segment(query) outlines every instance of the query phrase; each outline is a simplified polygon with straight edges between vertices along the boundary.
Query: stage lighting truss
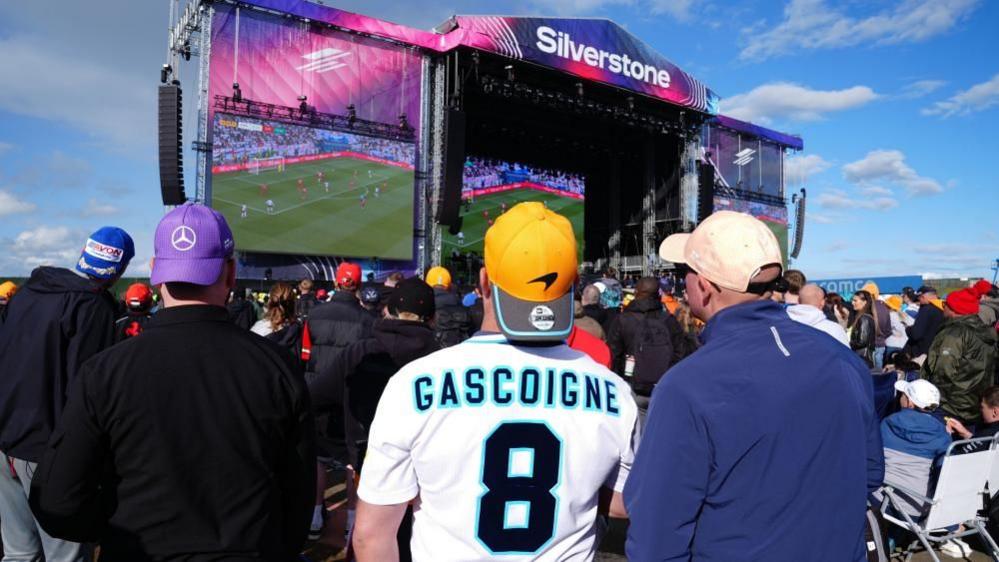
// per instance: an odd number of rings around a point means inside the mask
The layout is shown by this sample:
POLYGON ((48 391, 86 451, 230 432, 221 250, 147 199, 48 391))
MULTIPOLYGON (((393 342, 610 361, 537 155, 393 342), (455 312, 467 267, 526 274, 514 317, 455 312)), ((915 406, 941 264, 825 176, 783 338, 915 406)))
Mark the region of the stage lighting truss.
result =
POLYGON ((685 123, 685 113, 681 112, 677 118, 668 118, 653 114, 645 113, 636 108, 636 99, 632 96, 627 96, 621 105, 610 104, 585 97, 583 83, 575 83, 575 95, 557 91, 544 89, 523 83, 490 76, 483 76, 480 82, 481 91, 487 95, 515 99, 556 110, 596 116, 663 134, 675 134, 686 137, 696 131, 690 127, 699 127, 699 123, 685 123))
POLYGON ((307 105, 307 99, 301 99, 299 107, 282 106, 245 99, 237 100, 230 96, 216 95, 214 105, 215 110, 234 115, 282 122, 290 124, 350 132, 368 136, 411 142, 415 140, 415 132, 402 115, 398 123, 392 124, 365 120, 357 117, 355 112, 348 108, 348 115, 342 115, 318 112, 314 106, 307 105))

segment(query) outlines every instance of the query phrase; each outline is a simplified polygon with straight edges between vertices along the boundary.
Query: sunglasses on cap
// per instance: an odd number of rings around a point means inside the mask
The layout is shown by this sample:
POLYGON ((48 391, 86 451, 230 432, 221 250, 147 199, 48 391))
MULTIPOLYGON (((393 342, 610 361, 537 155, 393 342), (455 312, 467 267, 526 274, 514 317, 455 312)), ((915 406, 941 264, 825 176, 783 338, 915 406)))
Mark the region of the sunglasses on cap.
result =
MULTIPOLYGON (((759 295, 763 295, 769 292, 776 292, 783 293, 788 291, 788 284, 782 275, 778 275, 775 279, 763 282, 750 283, 744 292, 759 295)), ((698 274, 698 272, 685 263, 678 263, 674 264, 676 275, 683 277, 690 273, 698 274)))

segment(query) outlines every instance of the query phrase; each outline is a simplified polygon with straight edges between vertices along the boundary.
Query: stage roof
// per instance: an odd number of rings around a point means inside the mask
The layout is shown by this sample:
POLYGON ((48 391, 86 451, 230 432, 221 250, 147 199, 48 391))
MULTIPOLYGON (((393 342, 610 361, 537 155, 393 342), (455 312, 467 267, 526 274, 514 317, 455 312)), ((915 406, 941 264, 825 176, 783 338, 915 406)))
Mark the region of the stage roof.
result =
MULTIPOLYGON (((552 68, 584 79, 603 83, 712 115, 717 115, 719 97, 704 84, 675 65, 644 42, 612 21, 605 19, 492 16, 456 16, 439 26, 436 32, 420 30, 304 0, 241 0, 239 4, 256 6, 265 10, 291 14, 348 30, 438 52, 447 52, 462 46, 474 48, 552 68)), ((722 116, 716 116, 720 125, 765 138, 791 148, 801 149, 801 138, 722 116)))

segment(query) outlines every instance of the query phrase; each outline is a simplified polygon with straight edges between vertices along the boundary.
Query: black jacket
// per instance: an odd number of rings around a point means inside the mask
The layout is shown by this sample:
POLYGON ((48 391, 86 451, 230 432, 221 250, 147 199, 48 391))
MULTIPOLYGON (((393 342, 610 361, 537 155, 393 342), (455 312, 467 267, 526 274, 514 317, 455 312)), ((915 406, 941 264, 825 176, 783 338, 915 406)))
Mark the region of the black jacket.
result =
POLYGON ((304 321, 309 315, 311 311, 319 302, 314 293, 309 293, 300 296, 296 302, 295 309, 296 317, 304 321))
POLYGON ((338 396, 344 395, 346 425, 347 447, 351 464, 358 469, 363 461, 368 432, 380 398, 389 379, 402 367, 408 363, 440 349, 433 330, 424 323, 394 319, 382 319, 374 324, 371 335, 352 344, 341 353, 329 371, 322 373, 311 381, 310 390, 317 413, 339 407, 338 396))
POLYGON ((55 424, 62 415, 68 391, 83 362, 114 343, 115 305, 113 297, 96 283, 63 268, 39 267, 33 271, 30 278, 8 305, 5 321, 0 326, 0 449, 8 455, 36 463, 41 457, 55 424))
POLYGON ((231 301, 226 306, 230 320, 236 325, 246 330, 250 330, 257 321, 257 313, 252 303, 242 298, 238 298, 231 301))
POLYGON ((635 358, 634 372, 631 378, 632 385, 637 393, 647 396, 651 393, 652 388, 671 366, 686 356, 686 345, 682 330, 675 318, 657 299, 644 297, 633 300, 612 322, 607 338, 608 346, 611 350, 613 370, 624 376, 627 355, 635 358))
POLYGON ((468 308, 464 307, 456 294, 452 292, 435 288, 434 293, 435 301, 434 330, 440 347, 449 347, 458 344, 467 339, 474 333, 473 322, 468 308))
POLYGON ((295 559, 307 535, 314 501, 315 475, 314 431, 308 394, 300 372, 287 351, 257 335, 234 326, 222 307, 198 305, 162 309, 147 325, 141 337, 129 339, 86 362, 74 387, 65 413, 33 478, 30 502, 41 527, 54 536, 79 542, 94 541, 101 545, 101 561, 192 560, 268 560, 284 562, 295 559))
POLYGON ((148 311, 135 311, 129 310, 126 315, 118 319, 115 324, 115 343, 120 342, 130 338, 135 337, 142 333, 145 325, 153 315, 148 311))
MULTIPOLYGON (((303 339, 302 356, 307 362, 306 373, 306 380, 310 382, 321 373, 329 372, 340 353, 349 345, 368 336, 374 321, 373 316, 360 305, 352 291, 337 291, 329 302, 320 304, 311 309, 306 325, 306 332, 303 339)), ((343 380, 333 387, 341 388, 341 396, 337 399, 339 406, 331 409, 328 416, 323 416, 317 420, 319 433, 318 442, 320 453, 323 457, 330 457, 340 460, 346 460, 347 453, 344 434, 343 405, 343 380)))
POLYGON ((920 306, 916 319, 913 325, 906 328, 908 339, 906 348, 914 358, 927 353, 944 320, 943 312, 933 304, 928 303, 920 306))
POLYGON ((876 327, 874 319, 870 314, 860 314, 856 319, 850 332, 850 346, 871 368, 874 364, 874 351, 876 343, 876 327))

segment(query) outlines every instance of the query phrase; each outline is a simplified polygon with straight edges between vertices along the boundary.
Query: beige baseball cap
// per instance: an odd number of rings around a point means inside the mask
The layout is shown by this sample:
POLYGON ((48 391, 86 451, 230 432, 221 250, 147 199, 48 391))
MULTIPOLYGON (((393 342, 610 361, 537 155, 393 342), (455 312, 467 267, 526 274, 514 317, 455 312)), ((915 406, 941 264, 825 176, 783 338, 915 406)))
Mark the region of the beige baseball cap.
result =
POLYGON ((747 292, 752 279, 767 265, 783 266, 782 256, 779 244, 773 232, 761 221, 747 214, 730 211, 718 211, 709 216, 691 233, 673 234, 664 240, 659 248, 660 257, 669 262, 686 264, 700 275, 722 287, 741 292, 747 292))

